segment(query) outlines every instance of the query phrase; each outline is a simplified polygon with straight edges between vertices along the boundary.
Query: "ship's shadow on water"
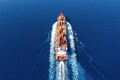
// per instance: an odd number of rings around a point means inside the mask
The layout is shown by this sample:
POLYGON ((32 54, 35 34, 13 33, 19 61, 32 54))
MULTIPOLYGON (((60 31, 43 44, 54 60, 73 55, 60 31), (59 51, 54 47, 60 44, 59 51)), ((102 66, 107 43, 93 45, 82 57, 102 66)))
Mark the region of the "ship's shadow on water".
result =
POLYGON ((86 80, 112 80, 107 78, 109 77, 105 76, 104 71, 99 68, 94 58, 90 53, 92 53, 87 49, 88 48, 84 46, 84 45, 80 40, 78 36, 77 37, 75 32, 74 34, 75 38, 75 43, 77 58, 78 64, 80 64, 83 68, 85 71, 86 80))

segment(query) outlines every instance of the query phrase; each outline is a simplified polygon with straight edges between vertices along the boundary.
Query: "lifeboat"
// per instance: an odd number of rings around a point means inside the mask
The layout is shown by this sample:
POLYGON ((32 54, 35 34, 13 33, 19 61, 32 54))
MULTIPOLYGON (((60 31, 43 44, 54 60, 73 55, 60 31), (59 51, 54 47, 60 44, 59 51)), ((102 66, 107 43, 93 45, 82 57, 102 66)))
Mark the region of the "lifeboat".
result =
POLYGON ((68 60, 67 49, 68 49, 67 44, 66 31, 66 21, 65 17, 62 13, 58 16, 57 20, 57 24, 56 33, 56 60, 62 61, 67 60, 68 60))

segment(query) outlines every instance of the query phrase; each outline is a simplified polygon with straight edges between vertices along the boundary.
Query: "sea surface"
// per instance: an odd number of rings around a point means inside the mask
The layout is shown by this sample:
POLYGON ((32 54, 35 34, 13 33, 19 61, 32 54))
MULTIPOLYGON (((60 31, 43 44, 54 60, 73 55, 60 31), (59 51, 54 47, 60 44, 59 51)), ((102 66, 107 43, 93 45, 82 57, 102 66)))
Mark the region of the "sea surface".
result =
POLYGON ((93 80, 120 80, 120 0, 0 0, 0 80, 48 80, 48 76, 49 72, 48 73, 49 65, 49 55, 50 43, 49 39, 53 24, 56 20, 61 11, 67 18, 67 19, 71 24, 80 41, 85 45, 84 49, 86 53, 82 52, 78 54, 78 58, 77 56, 79 62, 83 67, 89 75, 93 80))

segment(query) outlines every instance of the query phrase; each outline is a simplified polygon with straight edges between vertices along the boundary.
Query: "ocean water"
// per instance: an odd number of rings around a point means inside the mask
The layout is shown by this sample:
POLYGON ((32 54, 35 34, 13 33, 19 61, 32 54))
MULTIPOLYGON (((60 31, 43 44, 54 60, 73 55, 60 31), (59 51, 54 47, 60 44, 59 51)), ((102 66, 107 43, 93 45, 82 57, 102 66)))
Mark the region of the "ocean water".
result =
POLYGON ((52 29, 52 25, 56 20, 60 12, 64 12, 63 13, 67 18, 67 19, 71 24, 79 39, 85 45, 84 50, 79 53, 77 58, 79 62, 83 67, 90 75, 91 78, 95 80, 120 80, 120 53, 120 1, 118 0, 0 0, 0 80, 48 80, 49 56, 49 41, 47 41, 49 35, 52 29))

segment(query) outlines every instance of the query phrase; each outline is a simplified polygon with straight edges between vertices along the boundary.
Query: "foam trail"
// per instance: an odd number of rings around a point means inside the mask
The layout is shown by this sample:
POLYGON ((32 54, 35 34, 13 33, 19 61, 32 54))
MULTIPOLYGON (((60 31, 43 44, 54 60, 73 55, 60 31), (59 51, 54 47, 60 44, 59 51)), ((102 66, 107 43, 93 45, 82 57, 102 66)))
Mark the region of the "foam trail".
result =
POLYGON ((80 64, 79 65, 78 67, 76 56, 75 49, 74 37, 73 34, 72 27, 69 22, 67 22, 68 34, 69 41, 70 45, 70 49, 71 55, 70 54, 69 64, 71 64, 71 67, 72 71, 71 69, 72 73, 72 80, 86 80, 85 77, 84 73, 85 75, 85 72, 83 68, 82 68, 80 64), (80 72, 80 73, 79 74, 79 72, 80 72), (81 74, 82 74, 82 75, 81 76, 81 74))
MULTIPOLYGON (((56 61, 55 58, 55 46, 56 36, 55 38, 56 33, 56 29, 57 25, 56 27, 57 22, 53 24, 52 29, 51 35, 50 50, 50 54, 49 59, 50 63, 49 72, 49 80, 69 80, 68 73, 67 65, 67 61, 56 61)), ((86 80, 84 75, 85 71, 84 70, 81 66, 80 63, 78 66, 77 62, 75 50, 74 38, 72 28, 71 26, 67 21, 68 39, 69 37, 68 41, 70 45, 69 48, 70 46, 70 52, 71 52, 70 56, 69 61, 68 61, 71 67, 72 75, 72 80, 86 80)))
POLYGON ((50 49, 50 53, 49 60, 50 64, 49 69, 49 80, 54 80, 55 78, 55 73, 56 69, 55 65, 56 67, 55 56, 55 38, 56 30, 56 26, 57 22, 53 24, 52 29, 51 36, 50 49))
POLYGON ((65 65, 68 65, 64 63, 66 62, 61 61, 59 62, 58 63, 58 64, 56 68, 56 80, 68 80, 68 73, 67 66, 65 65))

